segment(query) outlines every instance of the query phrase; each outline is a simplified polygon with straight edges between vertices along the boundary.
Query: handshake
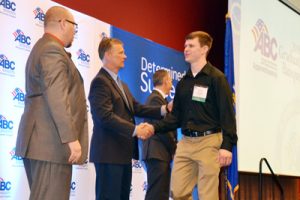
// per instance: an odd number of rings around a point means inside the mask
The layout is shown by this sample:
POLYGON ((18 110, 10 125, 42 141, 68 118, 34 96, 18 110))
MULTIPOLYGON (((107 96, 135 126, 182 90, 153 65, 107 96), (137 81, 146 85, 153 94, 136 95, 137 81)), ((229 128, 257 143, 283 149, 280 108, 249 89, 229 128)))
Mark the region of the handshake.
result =
POLYGON ((139 139, 147 140, 145 139, 147 139, 153 135, 154 135, 155 130, 154 129, 153 125, 152 125, 148 123, 140 123, 140 124, 136 126, 136 134, 139 139))

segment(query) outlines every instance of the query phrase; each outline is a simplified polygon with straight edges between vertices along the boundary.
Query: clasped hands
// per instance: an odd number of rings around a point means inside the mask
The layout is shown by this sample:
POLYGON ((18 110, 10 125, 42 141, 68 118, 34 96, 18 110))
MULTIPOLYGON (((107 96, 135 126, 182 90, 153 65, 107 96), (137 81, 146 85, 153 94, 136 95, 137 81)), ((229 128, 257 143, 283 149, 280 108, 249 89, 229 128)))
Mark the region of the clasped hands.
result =
POLYGON ((154 129, 153 125, 146 123, 140 123, 140 124, 136 126, 136 134, 138 138, 145 140, 152 136, 154 133, 155 132, 154 129))

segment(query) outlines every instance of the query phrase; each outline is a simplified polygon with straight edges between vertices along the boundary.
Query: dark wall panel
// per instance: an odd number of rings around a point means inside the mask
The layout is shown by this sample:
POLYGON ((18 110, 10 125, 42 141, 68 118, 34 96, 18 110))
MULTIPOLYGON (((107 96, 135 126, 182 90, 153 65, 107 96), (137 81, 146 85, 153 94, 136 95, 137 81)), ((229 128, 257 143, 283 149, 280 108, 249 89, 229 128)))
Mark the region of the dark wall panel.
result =
POLYGON ((72 0, 54 0, 56 2, 86 14, 125 30, 158 43, 183 52, 184 37, 190 32, 197 30, 203 30, 208 32, 214 37, 214 45, 209 57, 211 62, 221 69, 223 69, 224 42, 225 20, 225 15, 227 11, 227 0, 184 0, 130 0, 126 1, 122 0, 111 0, 107 1, 103 0, 90 0, 86 1, 72 0))

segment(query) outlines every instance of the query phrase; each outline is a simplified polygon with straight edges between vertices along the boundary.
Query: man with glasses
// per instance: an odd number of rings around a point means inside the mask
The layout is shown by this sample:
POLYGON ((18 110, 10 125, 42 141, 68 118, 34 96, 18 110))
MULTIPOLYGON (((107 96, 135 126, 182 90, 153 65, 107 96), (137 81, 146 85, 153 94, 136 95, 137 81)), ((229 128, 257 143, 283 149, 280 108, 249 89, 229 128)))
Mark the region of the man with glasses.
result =
POLYGON ((30 189, 30 200, 35 200, 39 199, 48 200, 68 200, 70 195, 70 188, 72 173, 72 164, 82 164, 87 160, 88 142, 87 115, 86 102, 83 81, 79 72, 63 47, 70 47, 74 37, 76 24, 73 15, 63 7, 55 6, 49 9, 46 13, 44 24, 44 35, 37 41, 32 50, 27 61, 25 74, 26 90, 25 108, 20 122, 16 147, 16 155, 22 156, 30 189))
MULTIPOLYGON (((74 25, 76 30, 78 28, 78 24, 74 22, 67 19, 64 20, 74 25)), ((60 19, 59 22, 61 21, 60 19)))

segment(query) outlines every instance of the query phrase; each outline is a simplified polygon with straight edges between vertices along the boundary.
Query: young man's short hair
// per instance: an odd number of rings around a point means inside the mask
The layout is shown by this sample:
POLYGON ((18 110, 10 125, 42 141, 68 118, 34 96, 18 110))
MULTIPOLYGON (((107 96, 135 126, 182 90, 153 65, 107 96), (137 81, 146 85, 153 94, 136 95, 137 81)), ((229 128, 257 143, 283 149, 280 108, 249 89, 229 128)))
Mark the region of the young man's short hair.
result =
POLYGON ((198 38, 198 40, 200 44, 201 48, 202 47, 206 45, 209 48, 207 53, 208 53, 212 46, 213 39, 208 33, 201 31, 194 31, 196 32, 192 32, 188 34, 185 38, 185 40, 194 39, 194 38, 198 38))

